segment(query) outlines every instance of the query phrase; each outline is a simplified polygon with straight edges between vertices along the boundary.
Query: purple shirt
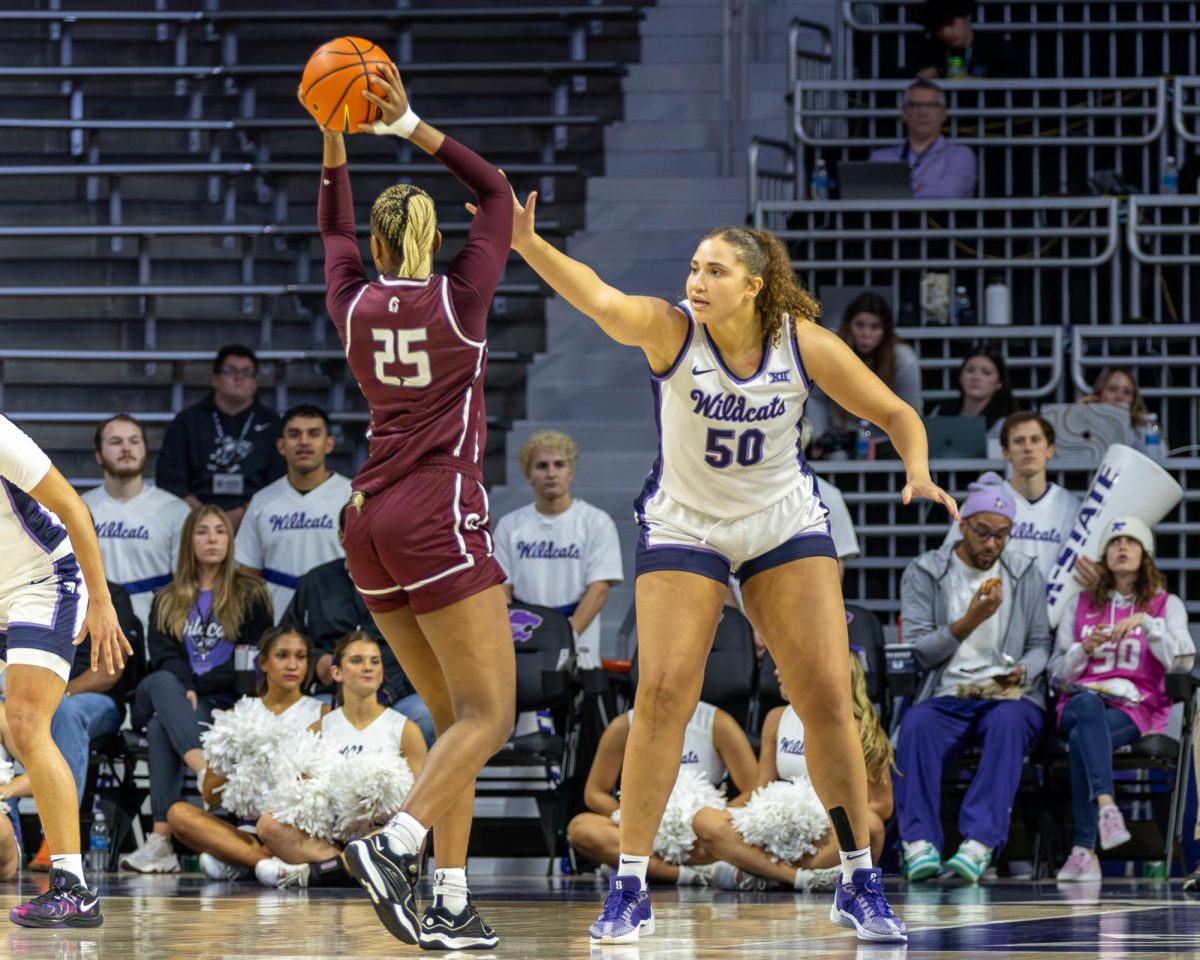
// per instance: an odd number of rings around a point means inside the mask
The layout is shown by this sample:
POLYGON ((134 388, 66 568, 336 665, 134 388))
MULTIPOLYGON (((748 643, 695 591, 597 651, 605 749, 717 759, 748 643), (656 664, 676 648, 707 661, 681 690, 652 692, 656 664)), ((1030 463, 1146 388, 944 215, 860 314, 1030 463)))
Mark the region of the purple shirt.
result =
POLYGON ((234 645, 226 641, 223 628, 213 615, 213 596, 211 591, 202 590, 184 625, 183 636, 192 671, 195 675, 200 676, 229 661, 233 657, 234 645))
POLYGON ((976 187, 976 167, 974 151, 970 147, 949 141, 944 136, 940 136, 920 154, 914 151, 907 140, 896 146, 875 149, 869 156, 870 162, 902 162, 908 164, 914 197, 929 199, 957 199, 974 197, 976 187))

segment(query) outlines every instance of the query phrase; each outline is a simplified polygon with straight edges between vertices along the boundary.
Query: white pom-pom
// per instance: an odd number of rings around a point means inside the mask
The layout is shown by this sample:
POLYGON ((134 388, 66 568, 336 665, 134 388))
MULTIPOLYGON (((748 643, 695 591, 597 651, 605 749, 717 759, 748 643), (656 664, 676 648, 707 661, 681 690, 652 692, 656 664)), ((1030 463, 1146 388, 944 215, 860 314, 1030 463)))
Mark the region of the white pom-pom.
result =
POLYGON ((257 748, 273 724, 264 723, 264 710, 254 698, 244 697, 227 710, 214 711, 211 726, 200 735, 207 766, 214 773, 224 776, 230 775, 243 757, 257 748))
POLYGON ((264 811, 269 813, 279 822, 293 826, 307 834, 329 841, 335 839, 337 814, 331 785, 338 775, 341 760, 328 741, 308 731, 303 731, 290 745, 289 751, 278 761, 273 785, 264 798, 264 811))
POLYGON ((815 843, 825 836, 830 827, 826 811, 807 777, 799 776, 788 780, 775 781, 755 791, 745 807, 732 809, 731 813, 733 826, 748 844, 762 848, 777 861, 794 864, 816 851, 815 843))
POLYGON ((11 782, 15 774, 14 764, 8 759, 0 761, 0 784, 6 784, 11 782))
POLYGON ((717 788, 698 774, 684 774, 679 777, 669 798, 654 841, 653 852, 667 862, 678 864, 685 862, 697 838, 692 827, 692 821, 698 811, 704 808, 725 809, 726 798, 717 788))
POLYGON ((339 838, 346 840, 362 835, 387 820, 401 809, 414 780, 411 770, 403 757, 393 754, 351 754, 340 761, 331 785, 337 817, 336 831, 339 838))

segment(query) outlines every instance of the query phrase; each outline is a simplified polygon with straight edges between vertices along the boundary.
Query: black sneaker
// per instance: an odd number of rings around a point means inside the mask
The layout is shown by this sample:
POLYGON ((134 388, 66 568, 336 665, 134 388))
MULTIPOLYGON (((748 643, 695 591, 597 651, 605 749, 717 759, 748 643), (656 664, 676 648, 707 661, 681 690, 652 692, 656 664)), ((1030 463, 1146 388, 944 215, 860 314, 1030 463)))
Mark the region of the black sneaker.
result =
POLYGON ((1185 879, 1182 888, 1186 892, 1196 892, 1200 891, 1200 864, 1196 869, 1185 879))
POLYGON ((459 914, 452 913, 445 907, 441 896, 435 896, 434 900, 425 910, 420 929, 419 940, 421 948, 431 950, 455 950, 488 949, 496 946, 499 941, 498 935, 481 917, 469 898, 465 909, 459 914))
POLYGON ((373 836, 354 841, 346 846, 343 856, 346 869, 369 894, 376 913, 389 932, 404 943, 415 945, 419 942, 417 908, 414 889, 419 879, 419 861, 417 856, 400 852, 393 846, 385 831, 373 836))
POLYGON ((26 927, 49 928, 84 927, 99 927, 103 922, 97 892, 79 883, 74 883, 74 877, 62 870, 52 869, 47 892, 11 909, 8 917, 13 923, 26 927))

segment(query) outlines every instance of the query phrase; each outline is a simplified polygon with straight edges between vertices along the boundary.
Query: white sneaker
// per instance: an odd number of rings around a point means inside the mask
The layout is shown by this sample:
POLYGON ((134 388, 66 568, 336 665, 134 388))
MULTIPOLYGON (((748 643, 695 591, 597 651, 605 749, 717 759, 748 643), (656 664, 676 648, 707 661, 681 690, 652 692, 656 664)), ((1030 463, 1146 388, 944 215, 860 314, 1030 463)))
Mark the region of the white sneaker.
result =
POLYGON ((1073 847, 1065 864, 1057 873, 1056 878, 1058 882, 1079 882, 1098 881, 1103 877, 1098 859, 1093 851, 1077 845, 1073 847))
POLYGON ((804 893, 836 891, 842 868, 838 867, 812 869, 798 868, 794 885, 795 889, 804 893))
POLYGON ((120 858, 118 867, 141 873, 180 873, 180 865, 177 857, 172 848, 170 840, 158 833, 151 833, 143 845, 135 851, 120 858))
POLYGON ((277 857, 272 857, 258 861, 255 867, 255 874, 257 878, 264 886, 285 889, 306 887, 309 879, 310 869, 309 864, 295 864, 289 863, 277 857))
POLYGON ((249 868, 225 863, 209 853, 200 853, 199 862, 202 873, 211 880, 237 881, 248 877, 251 872, 249 868))

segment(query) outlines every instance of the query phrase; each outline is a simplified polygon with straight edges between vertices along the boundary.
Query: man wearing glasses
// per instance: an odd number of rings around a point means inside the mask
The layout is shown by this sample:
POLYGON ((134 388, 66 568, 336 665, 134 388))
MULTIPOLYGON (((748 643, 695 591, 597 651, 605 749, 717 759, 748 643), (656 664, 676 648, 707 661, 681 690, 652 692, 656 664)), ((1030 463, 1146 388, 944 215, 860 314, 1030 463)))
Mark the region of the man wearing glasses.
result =
POLYGON ((235 527, 239 525, 249 500, 260 488, 284 475, 287 466, 275 448, 281 427, 278 415, 257 401, 257 357, 251 349, 238 343, 222 347, 214 360, 210 393, 198 403, 181 411, 166 431, 156 468, 156 485, 184 499, 193 509, 203 504, 216 504, 226 511, 235 527))
POLYGON ((902 113, 907 136, 899 145, 874 149, 868 159, 873 162, 902 162, 908 165, 914 198, 953 199, 974 197, 976 188, 976 161, 974 152, 970 147, 953 142, 941 133, 948 117, 945 92, 930 80, 918 79, 907 88, 902 113))
POLYGON ((917 882, 938 875, 944 868, 977 883, 1006 839, 1025 757, 1042 732, 1045 703, 1045 671, 1051 647, 1043 576, 1031 554, 1006 548, 1016 517, 1015 499, 996 474, 986 474, 973 484, 960 512, 960 541, 921 554, 905 569, 900 588, 904 641, 912 646, 922 678, 913 705, 903 716, 895 762, 903 774, 894 781, 907 879, 917 882), (957 823, 962 842, 955 854, 943 864, 940 794, 944 765, 974 744, 983 747, 979 768, 963 799, 957 823))

